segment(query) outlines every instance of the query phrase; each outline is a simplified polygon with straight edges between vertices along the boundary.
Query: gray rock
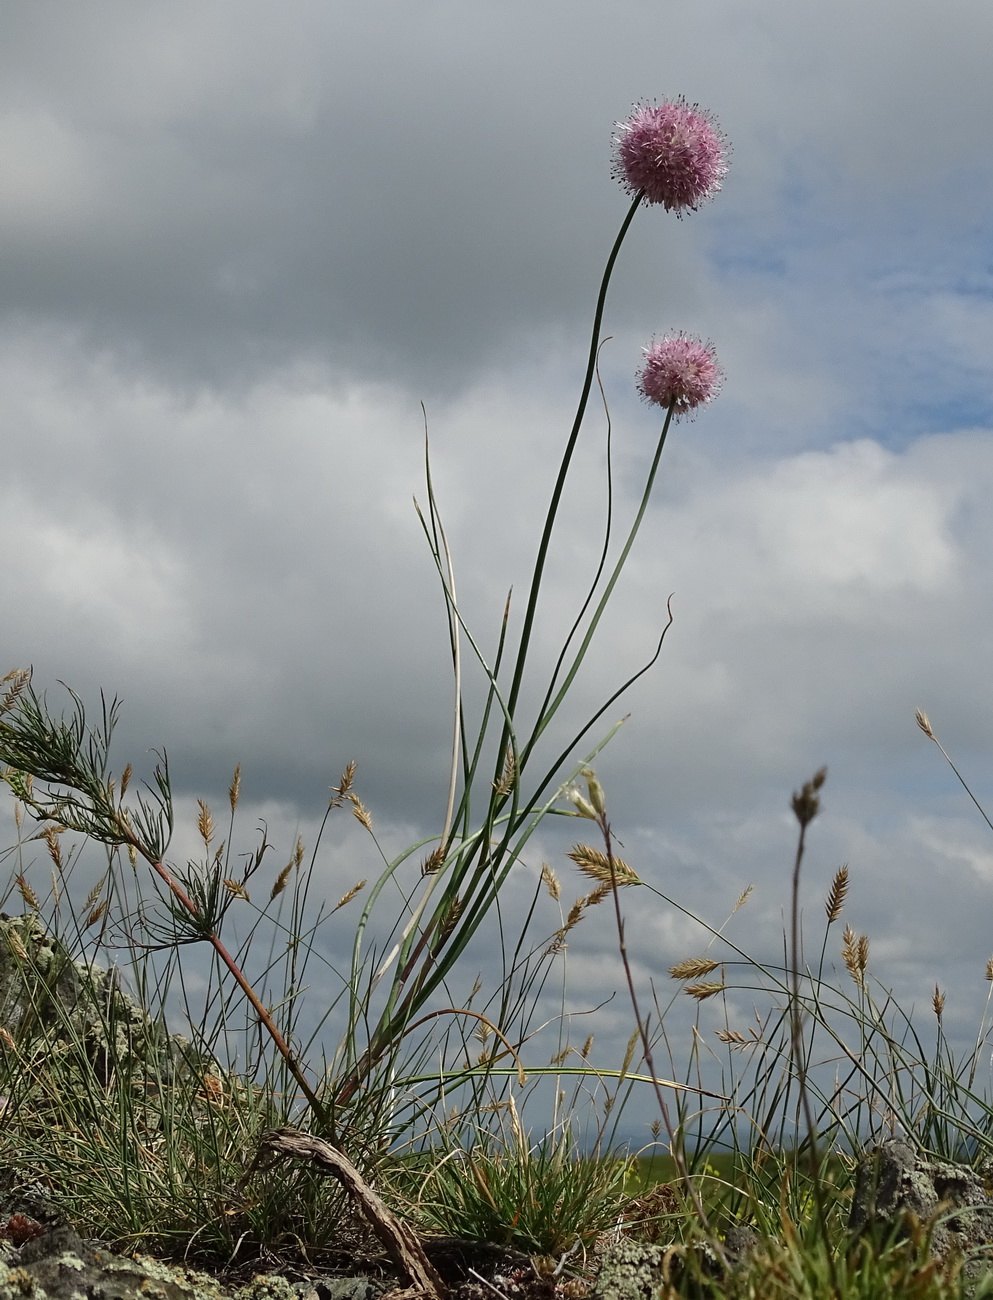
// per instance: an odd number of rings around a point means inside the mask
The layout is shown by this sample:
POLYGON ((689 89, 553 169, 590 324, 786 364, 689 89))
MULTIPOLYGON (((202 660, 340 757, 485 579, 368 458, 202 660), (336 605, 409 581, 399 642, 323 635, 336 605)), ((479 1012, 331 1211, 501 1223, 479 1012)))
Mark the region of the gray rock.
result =
POLYGON ((216 1067, 214 1062, 179 1035, 170 1035, 162 1019, 151 1016, 122 989, 118 972, 74 961, 61 941, 49 935, 34 912, 15 917, 0 913, 0 1026, 20 1048, 41 1043, 47 1054, 83 1053, 99 1082, 106 1083, 112 1070, 131 1069, 157 1084, 170 1084, 179 1072, 216 1067))
POLYGON ((933 1256, 942 1258, 951 1252, 965 1254, 993 1246, 993 1206, 981 1176, 970 1167, 924 1157, 906 1140, 892 1139, 873 1149, 859 1162, 848 1228, 857 1234, 875 1230, 906 1236, 912 1216, 926 1225, 934 1220, 931 1247, 933 1256))
POLYGON ((120 1257, 96 1243, 85 1241, 69 1228, 53 1229, 13 1250, 8 1244, 0 1253, 0 1300, 376 1300, 387 1285, 364 1277, 319 1279, 294 1283, 277 1274, 260 1274, 246 1285, 228 1289, 214 1277, 178 1264, 169 1264, 146 1256, 120 1257))

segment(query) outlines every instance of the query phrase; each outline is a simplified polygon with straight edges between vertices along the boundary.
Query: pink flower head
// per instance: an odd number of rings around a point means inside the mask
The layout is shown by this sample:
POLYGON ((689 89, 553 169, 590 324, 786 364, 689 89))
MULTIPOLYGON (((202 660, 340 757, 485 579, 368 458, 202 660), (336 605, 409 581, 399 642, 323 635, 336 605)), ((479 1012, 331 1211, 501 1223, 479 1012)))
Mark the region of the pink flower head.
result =
POLYGON ((698 106, 690 106, 681 98, 659 104, 641 104, 625 122, 618 124, 614 142, 616 151, 612 173, 631 194, 644 193, 645 202, 663 205, 666 210, 696 209, 700 202, 717 193, 728 170, 724 138, 712 117, 698 106))
POLYGON ((638 386, 645 399, 667 409, 671 406, 676 416, 685 415, 701 404, 711 401, 719 392, 722 376, 713 348, 694 337, 681 333, 665 336, 644 349, 645 363, 638 379, 638 386))

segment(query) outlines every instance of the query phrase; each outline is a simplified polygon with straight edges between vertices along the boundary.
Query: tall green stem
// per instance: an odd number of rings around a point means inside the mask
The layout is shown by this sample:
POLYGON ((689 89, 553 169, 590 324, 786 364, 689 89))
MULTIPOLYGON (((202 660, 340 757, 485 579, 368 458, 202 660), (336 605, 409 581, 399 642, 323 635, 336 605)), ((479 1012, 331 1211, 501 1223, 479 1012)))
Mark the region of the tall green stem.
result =
MULTIPOLYGON (((535 563, 514 674, 508 698, 508 713, 513 716, 522 682, 529 644, 535 617, 542 576, 557 512, 593 384, 606 296, 615 263, 621 247, 643 197, 640 190, 634 199, 616 238, 606 265, 600 288, 595 311, 587 369, 574 423, 568 440, 550 502, 535 563)), ((509 725, 505 723, 497 755, 497 780, 500 774, 509 733, 509 725)))

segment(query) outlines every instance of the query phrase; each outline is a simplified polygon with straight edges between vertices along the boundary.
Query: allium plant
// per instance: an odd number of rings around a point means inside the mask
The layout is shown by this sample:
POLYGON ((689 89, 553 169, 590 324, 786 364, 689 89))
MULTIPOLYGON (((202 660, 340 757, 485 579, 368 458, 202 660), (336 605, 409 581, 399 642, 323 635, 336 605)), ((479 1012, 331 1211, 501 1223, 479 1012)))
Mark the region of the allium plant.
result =
POLYGON ((681 334, 667 335, 644 350, 645 363, 638 380, 639 389, 646 400, 667 409, 671 406, 676 417, 690 413, 697 406, 712 401, 720 389, 722 375, 712 347, 691 336, 681 334))
POLYGON ((631 194, 642 194, 647 203, 663 205, 668 210, 694 209, 718 192, 728 169, 726 147, 722 134, 711 116, 697 105, 691 106, 682 98, 657 104, 640 104, 628 119, 618 124, 615 145, 614 175, 631 194))
MULTIPOLYGON (((564 787, 584 769, 617 728, 593 744, 585 737, 621 694, 657 660, 668 623, 645 665, 614 689, 593 716, 569 728, 534 772, 536 745, 560 710, 587 653, 647 510, 670 422, 715 395, 719 373, 712 349, 680 334, 650 345, 640 383, 642 393, 666 413, 645 477, 638 506, 611 568, 609 525, 600 560, 536 712, 524 717, 522 691, 535 698, 529 656, 554 526, 595 377, 607 291, 622 243, 642 202, 675 211, 694 207, 718 190, 727 167, 721 135, 708 115, 677 100, 642 106, 619 129, 614 172, 634 197, 607 260, 595 308, 586 373, 543 523, 519 634, 510 636, 509 601, 492 664, 466 626, 456 597, 453 565, 427 465, 427 511, 421 517, 447 600, 455 689, 452 759, 446 808, 434 834, 386 864, 357 926, 350 970, 344 981, 348 1024, 339 1046, 320 1079, 308 1070, 219 936, 225 913, 239 892, 215 870, 207 881, 193 864, 187 872, 165 863, 173 816, 168 770, 163 760, 143 794, 128 791, 129 768, 115 781, 107 759, 114 709, 104 709, 104 727, 88 728, 80 702, 71 720, 53 719, 24 676, 14 675, 0 703, 0 764, 23 807, 44 823, 75 829, 150 866, 167 891, 170 945, 210 942, 289 1068, 320 1130, 341 1135, 362 1099, 381 1091, 399 1097, 415 1081, 401 1063, 411 1056, 404 1041, 419 1027, 444 1015, 459 1025, 485 1023, 503 1045, 484 1066, 444 1067, 435 1076, 440 1094, 501 1072, 527 1035, 522 1003, 558 950, 553 944, 536 960, 521 956, 523 935, 502 985, 483 1013, 470 1007, 473 996, 446 992, 454 967, 498 899, 511 870, 564 787), (406 901, 376 962, 366 954, 366 938, 375 911, 395 881, 406 901), (466 733, 467 706, 463 698, 463 643, 472 648, 487 686, 474 737, 466 733), (409 880, 409 867, 420 858, 420 872, 409 880)), ((355 799, 344 779, 330 808, 355 799)))

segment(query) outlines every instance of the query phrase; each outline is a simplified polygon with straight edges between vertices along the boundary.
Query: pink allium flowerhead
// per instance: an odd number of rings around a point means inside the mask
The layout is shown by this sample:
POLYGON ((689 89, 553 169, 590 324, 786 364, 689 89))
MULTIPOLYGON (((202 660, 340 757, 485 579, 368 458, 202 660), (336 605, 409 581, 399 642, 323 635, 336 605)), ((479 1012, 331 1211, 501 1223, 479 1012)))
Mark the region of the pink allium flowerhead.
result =
POLYGON ((638 377, 638 387, 645 399, 666 409, 672 406, 676 416, 685 415, 698 406, 712 400, 720 390, 722 374, 712 347, 695 337, 681 333, 665 336, 644 349, 645 363, 638 377))
POLYGON ((612 173, 632 195, 643 191, 645 202, 663 205, 666 210, 696 209, 701 202, 717 193, 728 170, 724 138, 714 119, 697 105, 691 106, 681 97, 675 100, 640 105, 626 121, 618 124, 614 142, 616 151, 612 173))

